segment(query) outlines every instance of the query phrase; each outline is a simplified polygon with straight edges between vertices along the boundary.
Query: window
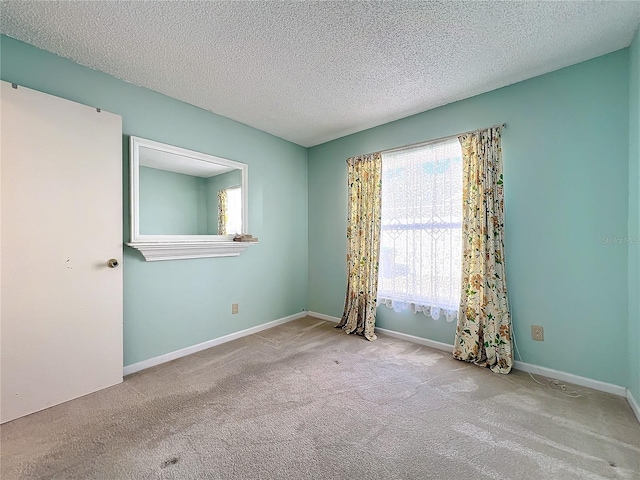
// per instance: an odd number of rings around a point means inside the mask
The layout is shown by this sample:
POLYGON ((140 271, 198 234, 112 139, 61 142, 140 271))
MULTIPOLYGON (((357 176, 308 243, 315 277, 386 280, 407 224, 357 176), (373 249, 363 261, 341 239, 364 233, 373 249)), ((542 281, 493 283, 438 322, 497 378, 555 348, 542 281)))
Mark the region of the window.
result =
POLYGON ((235 234, 246 233, 242 231, 242 191, 241 187, 234 187, 226 189, 227 199, 226 207, 225 230, 228 234, 235 234))
POLYGON ((462 156, 459 142, 456 137, 431 144, 401 149, 382 154, 382 187, 381 244, 378 295, 378 301, 398 311, 408 308, 415 313, 421 311, 437 320, 442 312, 452 321, 457 315, 460 296, 461 274, 462 172, 462 156))

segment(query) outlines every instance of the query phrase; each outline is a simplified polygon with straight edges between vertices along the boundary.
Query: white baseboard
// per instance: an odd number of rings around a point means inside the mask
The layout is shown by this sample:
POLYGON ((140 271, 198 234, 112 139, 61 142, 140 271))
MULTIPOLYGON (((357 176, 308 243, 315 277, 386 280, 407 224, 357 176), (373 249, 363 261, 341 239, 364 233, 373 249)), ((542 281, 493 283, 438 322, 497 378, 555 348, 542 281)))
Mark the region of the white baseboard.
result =
MULTIPOLYGON (((625 387, 599 381, 527 363, 519 361, 514 361, 514 369, 536 374, 605 392, 625 397, 626 396, 632 408, 640 420, 637 402, 634 406, 631 399, 635 400, 625 387)), ((380 328, 376 328, 376 330, 389 336, 426 346, 439 350, 450 352, 453 350, 453 345, 439 342, 395 331, 380 328)), ((309 311, 307 315, 333 322, 338 322, 340 319, 336 317, 309 311)))
MULTIPOLYGON (((428 346, 435 349, 451 352, 454 346, 428 339, 377 327, 374 330, 392 337, 412 342, 418 344, 428 346)), ((339 318, 311 311, 308 311, 307 314, 313 317, 332 322, 337 323, 342 319, 339 318)))
POLYGON ((422 345, 427 346, 432 348, 450 353, 452 353, 453 349, 453 345, 448 344, 428 339, 398 332, 391 330, 380 328, 376 328, 375 330, 388 336, 411 342, 422 345))
POLYGON ((338 317, 336 317, 324 314, 311 311, 307 311, 307 315, 320 319, 336 323, 339 323, 341 319, 338 317))
POLYGON ((626 396, 627 400, 637 419, 639 423, 640 421, 640 407, 638 403, 634 397, 629 389, 627 389, 626 396))
POLYGON ((625 397, 627 393, 626 387, 616 385, 564 372, 519 361, 514 361, 514 368, 526 372, 547 377, 565 382, 571 383, 576 385, 586 387, 620 396, 625 397))
POLYGON ((162 355, 129 365, 125 366, 123 370, 123 375, 126 376, 154 366, 174 360, 215 346, 277 326, 309 315, 306 311, 302 312, 282 318, 240 331, 201 343, 162 355))

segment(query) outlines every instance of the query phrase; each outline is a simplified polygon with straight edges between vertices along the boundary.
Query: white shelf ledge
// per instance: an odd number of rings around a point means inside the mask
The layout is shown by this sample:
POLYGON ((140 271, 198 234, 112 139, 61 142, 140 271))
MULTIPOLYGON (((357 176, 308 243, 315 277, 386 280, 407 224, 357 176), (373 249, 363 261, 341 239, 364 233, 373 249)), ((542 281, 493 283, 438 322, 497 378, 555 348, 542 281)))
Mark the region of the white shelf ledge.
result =
POLYGON ((189 241, 185 242, 129 242, 127 245, 140 251, 144 257, 146 261, 153 261, 202 258, 219 257, 238 256, 249 246, 258 242, 245 242, 223 241, 210 242, 196 241, 189 241))

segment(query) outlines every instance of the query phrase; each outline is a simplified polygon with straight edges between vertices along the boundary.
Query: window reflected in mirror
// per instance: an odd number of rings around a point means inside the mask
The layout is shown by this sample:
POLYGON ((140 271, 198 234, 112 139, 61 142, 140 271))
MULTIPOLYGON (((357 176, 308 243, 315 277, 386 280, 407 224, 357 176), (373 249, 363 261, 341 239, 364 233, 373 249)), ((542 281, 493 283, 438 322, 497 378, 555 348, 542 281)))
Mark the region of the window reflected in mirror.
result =
POLYGON ((233 187, 222 189, 218 191, 218 225, 217 230, 219 235, 236 234, 241 233, 242 195, 240 186, 233 187))
POLYGON ((242 170, 224 165, 190 158, 186 162, 183 156, 140 146, 139 155, 139 235, 232 235, 242 233, 242 170))

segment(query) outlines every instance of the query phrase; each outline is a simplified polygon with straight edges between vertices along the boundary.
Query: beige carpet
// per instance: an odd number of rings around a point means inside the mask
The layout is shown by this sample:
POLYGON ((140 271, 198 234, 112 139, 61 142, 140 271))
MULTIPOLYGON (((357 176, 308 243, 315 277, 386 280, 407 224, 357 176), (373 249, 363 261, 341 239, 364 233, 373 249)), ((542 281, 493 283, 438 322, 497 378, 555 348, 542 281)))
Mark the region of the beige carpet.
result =
POLYGON ((305 318, 129 376, 122 384, 1 426, 1 476, 3 480, 22 478, 97 479, 531 479, 640 479, 640 427, 624 398, 569 385, 567 390, 581 395, 574 399, 556 388, 538 385, 521 371, 504 376, 454 360, 445 353, 381 335, 375 343, 345 334, 326 321, 305 318))

